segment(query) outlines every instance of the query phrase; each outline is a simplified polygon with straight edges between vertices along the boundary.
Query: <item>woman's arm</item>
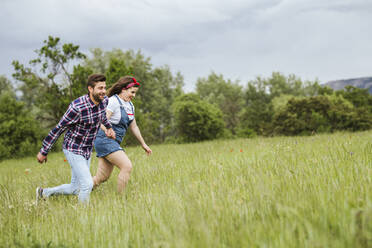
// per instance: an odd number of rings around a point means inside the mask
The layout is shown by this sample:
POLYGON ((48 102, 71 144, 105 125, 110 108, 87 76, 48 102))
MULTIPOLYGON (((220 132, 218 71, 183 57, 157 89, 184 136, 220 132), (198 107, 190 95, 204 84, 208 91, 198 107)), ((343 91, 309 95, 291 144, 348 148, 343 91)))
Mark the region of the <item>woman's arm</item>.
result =
POLYGON ((133 134, 137 139, 140 143, 142 147, 149 156, 152 152, 152 151, 149 146, 148 147, 144 140, 140 132, 140 130, 136 123, 136 121, 134 118, 130 125, 130 129, 133 134))

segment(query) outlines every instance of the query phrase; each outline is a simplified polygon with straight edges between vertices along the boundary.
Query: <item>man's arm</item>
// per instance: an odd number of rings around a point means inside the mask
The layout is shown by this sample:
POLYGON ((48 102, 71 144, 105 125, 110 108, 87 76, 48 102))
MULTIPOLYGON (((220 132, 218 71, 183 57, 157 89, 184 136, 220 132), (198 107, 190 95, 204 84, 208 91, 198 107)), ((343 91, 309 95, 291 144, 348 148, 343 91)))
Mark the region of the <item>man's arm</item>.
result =
POLYGON ((52 129, 42 143, 42 148, 41 148, 39 153, 37 156, 38 161, 41 163, 47 160, 46 157, 53 145, 59 137, 67 128, 69 126, 78 122, 80 116, 80 112, 70 104, 69 108, 68 109, 59 122, 56 127, 52 129))
MULTIPOLYGON (((113 129, 111 128, 106 128, 102 123, 100 127, 103 131, 104 131, 107 137, 110 138, 115 139, 116 137, 116 135, 113 129)), ((111 117, 113 113, 112 111, 111 113, 111 111, 107 109, 106 112, 106 120, 109 120, 111 117)))
MULTIPOLYGON (((107 129, 111 129, 112 127, 112 126, 108 120, 111 116, 113 113, 113 112, 107 109, 107 106, 106 109, 106 115, 103 116, 101 128, 102 126, 102 125, 107 129)), ((106 132, 104 128, 103 131, 105 131, 106 132)))

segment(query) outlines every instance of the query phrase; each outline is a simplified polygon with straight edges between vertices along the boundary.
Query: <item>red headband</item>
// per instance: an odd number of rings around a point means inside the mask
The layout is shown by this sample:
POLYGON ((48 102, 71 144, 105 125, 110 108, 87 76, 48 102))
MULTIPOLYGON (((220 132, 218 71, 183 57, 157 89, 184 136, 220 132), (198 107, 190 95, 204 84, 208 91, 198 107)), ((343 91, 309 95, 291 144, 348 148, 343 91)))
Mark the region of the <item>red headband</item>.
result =
POLYGON ((136 85, 140 86, 140 84, 138 83, 134 77, 132 77, 133 82, 127 85, 125 88, 126 89, 130 88, 136 85))

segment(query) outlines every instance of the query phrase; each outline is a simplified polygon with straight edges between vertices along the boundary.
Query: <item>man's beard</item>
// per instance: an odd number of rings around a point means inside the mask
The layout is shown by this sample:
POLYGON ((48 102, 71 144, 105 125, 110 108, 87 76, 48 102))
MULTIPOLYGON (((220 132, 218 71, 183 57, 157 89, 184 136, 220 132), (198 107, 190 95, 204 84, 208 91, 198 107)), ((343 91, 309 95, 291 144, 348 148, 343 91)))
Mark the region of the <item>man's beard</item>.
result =
POLYGON ((94 94, 92 95, 94 100, 99 103, 103 101, 102 100, 99 95, 101 94, 94 94))

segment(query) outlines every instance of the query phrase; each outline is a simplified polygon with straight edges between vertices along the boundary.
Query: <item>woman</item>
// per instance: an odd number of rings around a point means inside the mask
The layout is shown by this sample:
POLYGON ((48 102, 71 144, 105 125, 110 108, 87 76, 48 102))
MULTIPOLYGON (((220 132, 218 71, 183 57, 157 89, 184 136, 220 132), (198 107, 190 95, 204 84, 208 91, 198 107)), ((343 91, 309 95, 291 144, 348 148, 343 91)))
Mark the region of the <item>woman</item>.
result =
POLYGON ((97 136, 94 145, 99 159, 97 172, 93 179, 94 186, 97 186, 108 179, 113 171, 114 165, 120 169, 120 172, 118 176, 117 187, 118 192, 122 192, 129 180, 132 164, 128 157, 120 146, 120 144, 129 126, 129 128, 140 143, 147 154, 149 155, 153 152, 147 145, 142 137, 134 117, 134 107, 131 101, 135 96, 138 90, 140 85, 134 77, 126 76, 121 78, 109 89, 108 94, 109 100, 106 112, 107 118, 111 124, 114 130, 116 135, 115 139, 108 138, 105 133, 105 128, 102 124, 97 136))

